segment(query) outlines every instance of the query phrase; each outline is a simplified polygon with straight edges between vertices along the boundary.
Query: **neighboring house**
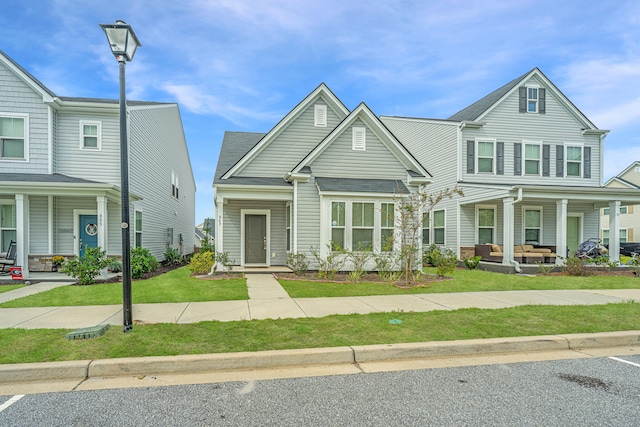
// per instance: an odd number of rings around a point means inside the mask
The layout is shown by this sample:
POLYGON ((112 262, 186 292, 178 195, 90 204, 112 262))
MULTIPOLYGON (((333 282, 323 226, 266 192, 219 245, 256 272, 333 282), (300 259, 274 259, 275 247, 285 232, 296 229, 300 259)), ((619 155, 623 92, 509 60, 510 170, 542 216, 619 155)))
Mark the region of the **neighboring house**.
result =
MULTIPOLYGON (((226 252, 240 265, 285 265, 288 252, 309 254, 312 246, 327 254, 329 242, 334 241, 349 249, 357 249, 359 243, 369 244, 375 252, 381 250, 381 239, 394 229, 394 220, 388 221, 396 198, 426 184, 429 193, 458 186, 466 195, 441 202, 430 214, 423 232, 423 243, 450 248, 463 257, 473 254, 475 244, 493 243, 504 246, 503 264, 518 269, 513 257, 514 245, 527 243, 556 247, 557 263, 588 237, 598 237, 599 209, 640 203, 640 194, 633 189, 602 188, 603 141, 608 131, 597 129, 537 67, 445 120, 399 117, 376 117, 363 103, 351 112, 322 84, 266 134, 226 132, 214 180, 217 232, 215 249, 226 252)), ((613 259, 618 256, 619 240, 613 237, 610 245, 613 259)), ((619 221, 613 216, 609 228, 619 229, 619 221)))
POLYGON ((215 233, 215 220, 211 218, 206 218, 203 223, 200 224, 195 227, 195 236, 194 245, 197 249, 202 247, 202 242, 206 241, 209 245, 213 245, 215 241, 214 239, 215 233))
MULTIPOLYGON (((118 100, 58 97, 6 55, 0 51, 0 242, 4 248, 13 240, 17 242, 17 265, 23 266, 23 275, 49 268, 52 255, 81 255, 87 246, 100 246, 111 256, 121 256, 120 140, 118 100)), ((178 106, 174 104, 128 101, 130 210, 131 244, 149 249, 156 258, 162 260, 167 246, 183 248, 185 253, 193 252, 195 200, 195 186, 178 106)))
MULTIPOLYGON (((620 206, 620 220, 619 237, 621 243, 632 242, 640 242, 640 205, 631 205, 627 206, 620 206)), ((606 182, 604 186, 610 188, 626 188, 635 190, 640 192, 640 161, 635 161, 617 176, 613 177, 606 182)), ((604 244, 609 244, 609 232, 610 210, 608 207, 601 210, 600 233, 600 237, 604 244)))

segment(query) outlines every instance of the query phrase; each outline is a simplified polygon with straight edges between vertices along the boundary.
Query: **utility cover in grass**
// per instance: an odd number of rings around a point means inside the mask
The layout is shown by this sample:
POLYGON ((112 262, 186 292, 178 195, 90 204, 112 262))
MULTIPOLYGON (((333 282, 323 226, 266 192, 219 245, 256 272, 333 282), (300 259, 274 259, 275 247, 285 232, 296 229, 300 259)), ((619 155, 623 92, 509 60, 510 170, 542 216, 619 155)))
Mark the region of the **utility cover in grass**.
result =
POLYGON ((389 322, 389 324, 394 325, 398 325, 403 323, 402 320, 398 319, 390 319, 389 322))
POLYGON ((79 329, 67 334, 66 337, 67 340, 76 340, 92 338, 96 338, 103 335, 110 326, 106 323, 105 325, 101 325, 79 329))

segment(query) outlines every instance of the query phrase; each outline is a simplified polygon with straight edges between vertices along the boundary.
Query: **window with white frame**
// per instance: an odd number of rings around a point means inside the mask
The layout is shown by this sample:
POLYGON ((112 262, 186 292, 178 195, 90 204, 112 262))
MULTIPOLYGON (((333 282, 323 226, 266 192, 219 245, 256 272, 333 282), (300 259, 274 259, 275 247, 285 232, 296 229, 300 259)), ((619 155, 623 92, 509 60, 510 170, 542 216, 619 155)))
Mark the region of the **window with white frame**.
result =
POLYGON ((28 146, 26 136, 25 126, 27 119, 23 116, 0 116, 0 160, 27 160, 28 146))
POLYGON ((495 141, 477 141, 477 171, 480 173, 494 173, 495 149, 495 141))
POLYGON ((142 211, 138 210, 135 210, 134 214, 135 222, 135 247, 142 247, 143 244, 142 239, 142 230, 143 232, 142 223, 143 218, 142 214, 142 211))
POLYGON ((445 211, 443 210, 433 211, 433 243, 436 244, 441 244, 441 245, 445 244, 445 211))
POLYGON ((394 235, 395 213, 395 205, 392 203, 381 203, 380 208, 381 247, 381 251, 393 251, 394 235))
POLYGON ((80 149, 101 150, 101 122, 94 122, 80 121, 80 149))
POLYGON ((352 235, 351 246, 353 251, 358 251, 373 250, 374 220, 374 203, 364 202, 352 202, 352 235))
POLYGON ((285 214, 286 219, 285 217, 286 225, 285 223, 286 233, 286 249, 287 251, 291 251, 291 225, 292 221, 291 208, 291 203, 287 201, 286 205, 285 214))
POLYGON ((177 199, 179 199, 179 179, 175 172, 173 170, 171 173, 171 195, 177 199))
POLYGON ((567 145, 566 148, 566 176, 573 177, 581 177, 582 173, 582 146, 575 146, 567 145))
POLYGON ((337 202, 333 201, 331 205, 331 245, 332 249, 340 249, 345 248, 346 211, 346 202, 337 202))
POLYGON ((496 223, 496 206, 481 206, 476 207, 477 238, 477 243, 479 244, 494 243, 496 223))
POLYGON ((365 151, 366 147, 366 128, 362 127, 352 127, 352 150, 361 151, 365 151))
POLYGON ((538 94, 539 92, 537 87, 527 87, 527 112, 532 113, 537 113, 538 111, 538 103, 539 99, 538 94))
POLYGON ((314 107, 314 126, 317 127, 326 127, 327 125, 327 106, 322 104, 316 104, 314 107))
POLYGON ((430 219, 430 212, 426 212, 423 217, 422 232, 422 240, 423 246, 431 244, 430 235, 430 230, 431 226, 430 219))
POLYGON ((5 203, 0 200, 0 252, 6 252, 11 241, 16 241, 16 208, 15 204, 5 203))
POLYGON ((538 143, 530 143, 524 142, 524 169, 525 175, 540 175, 541 153, 541 145, 538 143))
POLYGON ((524 240, 525 244, 540 245, 542 241, 542 209, 537 207, 524 207, 523 212, 524 240))
MULTIPOLYGON (((620 243, 626 243, 628 238, 628 230, 625 228, 620 228, 619 231, 619 235, 620 243)), ((609 244, 609 229, 603 229, 602 232, 602 238, 604 246, 609 244)))
MULTIPOLYGON (((620 214, 628 214, 628 206, 620 206, 620 211, 619 209, 620 214)), ((605 215, 609 215, 610 213, 610 208, 604 208, 602 214, 605 215)))

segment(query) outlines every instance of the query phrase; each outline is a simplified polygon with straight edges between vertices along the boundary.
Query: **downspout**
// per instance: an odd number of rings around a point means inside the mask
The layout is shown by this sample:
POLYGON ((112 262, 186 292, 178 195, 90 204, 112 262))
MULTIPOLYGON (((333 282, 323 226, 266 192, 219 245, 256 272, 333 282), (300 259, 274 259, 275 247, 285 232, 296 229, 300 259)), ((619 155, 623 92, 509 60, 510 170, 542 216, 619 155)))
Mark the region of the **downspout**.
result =
MULTIPOLYGON (((522 188, 518 188, 518 194, 517 198, 513 201, 507 203, 513 206, 517 203, 521 202, 523 198, 523 193, 522 188)), ((517 273, 521 273, 520 263, 515 260, 516 259, 512 259, 508 261, 514 266, 515 270, 517 273)))

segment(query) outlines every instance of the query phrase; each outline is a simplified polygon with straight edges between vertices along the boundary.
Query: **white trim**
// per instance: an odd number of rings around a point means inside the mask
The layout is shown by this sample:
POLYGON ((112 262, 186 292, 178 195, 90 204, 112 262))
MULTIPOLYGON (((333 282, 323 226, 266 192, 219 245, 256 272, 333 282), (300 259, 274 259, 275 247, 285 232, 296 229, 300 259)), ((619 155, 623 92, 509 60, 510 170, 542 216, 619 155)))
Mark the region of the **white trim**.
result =
MULTIPOLYGON (((479 204, 475 206, 475 244, 479 244, 480 241, 479 236, 480 227, 479 222, 479 209, 488 210, 493 210, 493 218, 494 224, 490 227, 492 231, 491 243, 496 243, 497 221, 497 205, 485 205, 479 204)), ((490 228, 485 226, 484 228, 490 228)))
POLYGON ((9 118, 22 118, 24 121, 24 158, 4 158, 0 156, 0 162, 23 163, 29 163, 29 135, 30 133, 29 114, 15 113, 0 112, 0 117, 9 118))
POLYGON ((447 215, 446 208, 435 210, 431 210, 431 226, 432 226, 430 234, 430 239, 433 244, 444 246, 446 245, 447 237, 446 239, 447 229, 446 225, 447 223, 447 215), (435 213, 440 211, 444 211, 444 226, 439 228, 444 228, 444 236, 443 243, 439 243, 435 242, 435 229, 436 229, 434 220, 435 218, 435 213))
POLYGON ((254 267, 270 266, 271 253, 270 250, 270 222, 271 210, 267 209, 241 209, 241 255, 240 266, 245 267, 256 266, 254 267), (245 215, 264 215, 266 218, 266 244, 265 263, 245 263, 245 215))
POLYGON ((521 164, 522 176, 542 176, 543 158, 543 141, 536 141, 522 140, 522 153, 521 164), (526 173, 526 145, 534 145, 539 147, 539 156, 537 160, 538 162, 538 174, 530 174, 526 173))
POLYGON ((287 253, 292 253, 293 247, 293 237, 292 233, 293 225, 293 210, 292 203, 288 201, 289 202, 285 202, 285 231, 286 235, 285 240, 285 249, 287 253), (289 246, 287 247, 287 238, 289 241, 289 246), (289 221, 287 221, 287 216, 289 217, 289 221))
POLYGON ((79 150, 96 151, 102 151, 102 121, 79 120, 79 150), (97 128, 96 130, 97 134, 96 136, 97 140, 96 147, 89 147, 85 146, 85 137, 84 130, 84 126, 96 126, 97 128))
MULTIPOLYGON (((475 174, 478 175, 496 175, 496 168, 497 146, 497 140, 489 138, 475 138, 475 174), (478 146, 480 142, 485 143, 493 143, 492 168, 492 172, 483 172, 479 171, 479 159, 480 161, 479 147, 478 146)), ((483 159, 487 159, 489 157, 482 157, 483 159)))
POLYGON ((49 195, 47 198, 47 225, 48 247, 48 253, 53 255, 54 251, 53 237, 54 235, 53 227, 54 229, 53 218, 53 195, 49 195))
POLYGON ((292 249, 293 253, 298 253, 298 183, 297 179, 294 183, 293 200, 292 225, 293 229, 292 242, 292 249))
POLYGON ((526 92, 526 101, 525 112, 532 114, 539 114, 540 90, 540 86, 536 84, 525 84, 526 92), (535 111, 529 111, 529 101, 535 101, 535 111), (529 96, 529 89, 536 89, 536 97, 534 98, 529 96))
POLYGON ((522 205, 522 218, 521 222, 522 226, 522 232, 521 241, 523 244, 527 244, 526 239, 526 211, 539 211, 540 213, 539 240, 538 245, 543 245, 543 238, 544 234, 543 230, 544 222, 544 214, 542 206, 534 206, 522 205))
MULTIPOLYGON (((580 143, 570 142, 572 143, 564 143, 564 177, 571 178, 582 178, 584 175, 584 144, 580 143), (568 155, 568 147, 575 147, 580 148, 580 173, 578 176, 572 175, 568 175, 568 162, 569 164, 568 155)), ((578 163, 573 161, 570 163, 578 163)))
MULTIPOLYGON (((622 228, 623 227, 619 228, 619 234, 624 231, 625 235, 625 242, 622 242, 620 239, 620 243, 626 243, 628 240, 628 230, 630 230, 626 227, 622 228)), ((605 232, 609 233, 609 228, 603 228, 602 231, 601 237, 603 245, 604 244, 608 244, 610 242, 605 242, 604 232, 607 231, 605 232)), ((609 237, 611 236, 607 236, 607 239, 611 238, 609 237)))
MULTIPOLYGON (((567 213, 567 218, 572 217, 574 217, 579 219, 579 228, 578 245, 584 241, 584 213, 567 213)), ((565 236, 565 240, 568 244, 568 242, 565 236)), ((568 230, 568 226, 566 231, 565 232, 569 231, 568 230)))
MULTIPOLYGON (((91 209, 73 209, 73 214, 74 222, 73 226, 74 234, 74 252, 73 252, 76 256, 80 256, 80 244, 79 240, 80 238, 79 221, 79 217, 82 215, 97 215, 97 210, 95 209, 89 210, 91 209)), ((102 248, 103 250, 106 248, 102 248)))
MULTIPOLYGON (((49 174, 53 174, 53 131, 54 133, 53 124, 53 108, 50 106, 48 106, 47 115, 48 124, 47 129, 47 139, 48 171, 49 174)), ((52 249, 48 252, 53 253, 52 249)))

